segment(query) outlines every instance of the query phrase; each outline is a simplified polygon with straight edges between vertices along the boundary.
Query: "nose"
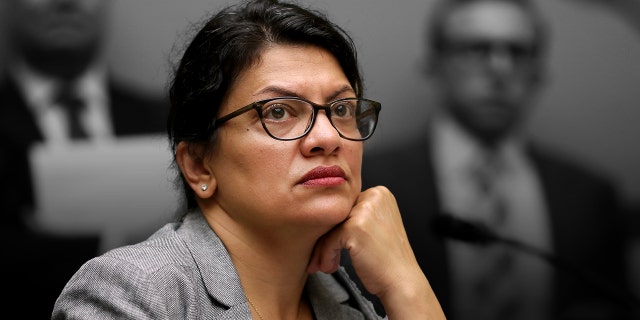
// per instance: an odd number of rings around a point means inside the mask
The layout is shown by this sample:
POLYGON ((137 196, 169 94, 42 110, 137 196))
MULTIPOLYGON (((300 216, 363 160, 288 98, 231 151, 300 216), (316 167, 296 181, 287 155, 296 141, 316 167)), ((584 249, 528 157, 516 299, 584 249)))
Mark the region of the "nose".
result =
POLYGON ((496 73, 501 74, 510 74, 514 72, 517 68, 515 58, 511 53, 508 48, 502 47, 497 47, 490 51, 488 59, 488 64, 491 70, 496 73))
POLYGON ((339 149, 343 140, 340 136, 338 132, 333 126, 324 110, 320 110, 316 116, 314 123, 308 134, 301 139, 301 144, 302 152, 306 155, 323 154, 327 155, 333 153, 339 149))

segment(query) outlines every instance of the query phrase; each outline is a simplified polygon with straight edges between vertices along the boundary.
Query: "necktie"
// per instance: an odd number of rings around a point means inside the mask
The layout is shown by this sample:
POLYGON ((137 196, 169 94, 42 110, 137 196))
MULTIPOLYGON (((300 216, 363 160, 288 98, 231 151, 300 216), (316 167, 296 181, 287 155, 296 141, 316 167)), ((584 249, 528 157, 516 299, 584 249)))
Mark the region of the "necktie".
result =
MULTIPOLYGON (((513 281, 515 257, 511 249, 500 243, 493 243, 475 248, 475 267, 477 271, 469 287, 474 298, 469 304, 473 311, 474 319, 499 320, 513 319, 517 312, 518 304, 518 289, 516 285, 517 281, 513 281)), ((476 190, 477 199, 476 208, 480 221, 497 234, 503 234, 508 225, 508 207, 500 185, 501 171, 504 165, 499 159, 491 155, 486 157, 480 158, 473 169, 472 176, 476 190)))
POLYGON ((83 127, 79 117, 80 113, 85 107, 84 101, 80 98, 74 90, 72 84, 64 83, 58 89, 56 101, 66 112, 69 124, 69 135, 71 139, 82 139, 87 138, 87 134, 83 127))
POLYGON ((471 180, 475 188, 477 197, 476 202, 477 207, 475 209, 479 210, 480 218, 490 227, 496 231, 501 231, 495 229, 503 229, 506 222, 508 208, 502 191, 500 188, 500 180, 504 164, 499 157, 491 154, 478 158, 478 160, 471 169, 471 180))

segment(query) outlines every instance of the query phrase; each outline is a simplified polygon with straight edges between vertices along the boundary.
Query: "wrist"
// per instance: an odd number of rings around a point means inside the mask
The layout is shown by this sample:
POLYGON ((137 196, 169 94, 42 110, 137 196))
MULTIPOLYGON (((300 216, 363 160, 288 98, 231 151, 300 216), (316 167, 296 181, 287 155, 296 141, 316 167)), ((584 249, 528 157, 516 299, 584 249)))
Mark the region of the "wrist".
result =
POLYGON ((445 317, 438 300, 427 279, 423 274, 420 278, 402 281, 398 281, 395 285, 379 295, 380 300, 383 304, 389 320, 400 319, 445 319, 445 317), (416 317, 416 315, 422 315, 422 317, 416 317))

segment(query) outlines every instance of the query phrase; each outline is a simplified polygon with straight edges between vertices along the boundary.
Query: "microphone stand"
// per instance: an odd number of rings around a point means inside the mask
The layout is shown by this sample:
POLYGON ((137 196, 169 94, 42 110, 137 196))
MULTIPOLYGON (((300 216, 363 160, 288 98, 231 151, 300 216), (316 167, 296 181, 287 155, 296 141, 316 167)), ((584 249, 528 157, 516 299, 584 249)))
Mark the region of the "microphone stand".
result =
POLYGON ((494 243, 501 243, 545 260, 555 268, 572 275, 576 277, 610 299, 614 303, 623 305, 636 312, 640 312, 640 299, 630 294, 621 291, 610 283, 600 277, 581 268, 548 252, 518 240, 498 235, 483 224, 471 222, 461 219, 449 214, 440 214, 433 219, 433 225, 434 231, 442 236, 473 244, 482 245, 486 245, 494 243))

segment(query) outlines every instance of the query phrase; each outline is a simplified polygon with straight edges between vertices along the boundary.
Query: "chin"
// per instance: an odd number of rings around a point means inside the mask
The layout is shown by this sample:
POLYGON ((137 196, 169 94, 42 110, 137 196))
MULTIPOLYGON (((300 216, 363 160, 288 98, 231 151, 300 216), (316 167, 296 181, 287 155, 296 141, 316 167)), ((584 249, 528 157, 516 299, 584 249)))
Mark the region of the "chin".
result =
POLYGON ((305 217, 315 224, 321 225, 334 226, 344 221, 348 217, 352 207, 354 205, 346 200, 345 200, 343 201, 325 201, 316 205, 305 214, 305 217))

